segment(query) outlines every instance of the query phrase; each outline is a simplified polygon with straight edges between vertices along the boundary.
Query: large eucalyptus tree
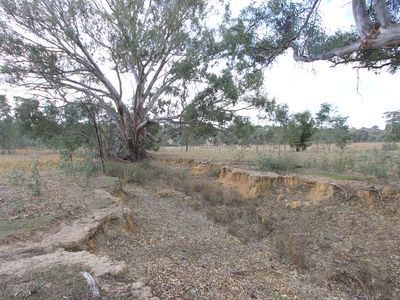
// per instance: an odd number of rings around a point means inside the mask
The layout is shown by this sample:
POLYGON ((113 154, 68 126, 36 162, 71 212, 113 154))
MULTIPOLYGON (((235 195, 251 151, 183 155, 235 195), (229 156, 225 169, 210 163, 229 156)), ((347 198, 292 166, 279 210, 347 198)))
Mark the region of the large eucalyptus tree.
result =
POLYGON ((231 118, 236 104, 243 99, 248 103, 255 102, 254 97, 249 94, 250 89, 261 87, 263 81, 259 78, 256 82, 240 74, 233 75, 229 69, 215 68, 215 59, 220 48, 216 47, 214 32, 205 25, 210 8, 209 1, 201 0, 0 0, 0 74, 8 83, 23 86, 35 91, 42 97, 72 101, 90 98, 104 109, 118 126, 119 136, 129 159, 136 160, 146 157, 145 142, 150 134, 146 128, 154 122, 183 123, 182 112, 194 106, 204 121, 216 125, 231 118), (238 84, 240 79, 244 79, 248 83, 238 84))

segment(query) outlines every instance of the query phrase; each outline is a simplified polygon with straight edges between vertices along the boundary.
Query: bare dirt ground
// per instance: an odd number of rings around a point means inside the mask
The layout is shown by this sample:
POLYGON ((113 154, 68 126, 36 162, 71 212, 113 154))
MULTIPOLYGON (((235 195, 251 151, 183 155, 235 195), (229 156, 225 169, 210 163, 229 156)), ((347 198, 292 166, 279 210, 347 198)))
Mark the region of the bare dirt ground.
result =
POLYGON ((114 233, 112 228, 104 232, 97 242, 97 252, 117 260, 125 260, 133 277, 143 278, 154 289, 154 293, 162 299, 277 299, 281 298, 300 299, 338 299, 347 296, 339 290, 333 290, 310 283, 308 275, 301 274, 291 267, 280 263, 271 254, 266 240, 245 244, 236 237, 228 233, 225 227, 210 220, 203 211, 193 210, 182 195, 177 194, 175 190, 164 190, 162 198, 149 194, 149 190, 143 190, 131 185, 126 189, 135 195, 132 204, 136 223, 140 228, 139 233, 135 235, 123 236, 114 233))
POLYGON ((22 180, 17 184, 14 179, 10 180, 10 174, 3 172, 0 181, 0 288, 0 299, 88 299, 93 297, 92 288, 100 286, 102 299, 120 299, 125 296, 131 299, 152 299, 151 289, 139 281, 119 282, 114 278, 124 278, 128 268, 124 261, 114 261, 107 257, 93 254, 90 241, 107 223, 121 221, 120 232, 130 232, 125 220, 129 214, 119 198, 112 196, 112 192, 117 191, 120 186, 118 178, 100 177, 93 179, 63 176, 58 170, 41 172, 41 192, 37 195, 32 195, 28 175, 24 175, 22 180), (89 286, 81 272, 89 272, 97 281, 96 286, 89 286))
POLYGON ((252 199, 244 198, 233 189, 223 186, 218 178, 220 170, 211 169, 203 174, 190 175, 193 165, 161 165, 157 163, 146 162, 139 164, 122 164, 110 165, 110 174, 122 177, 99 177, 88 179, 79 176, 69 177, 52 168, 41 171, 41 194, 32 196, 29 174, 24 175, 25 181, 10 179, 11 169, 1 173, 0 184, 0 299, 95 299, 93 291, 80 272, 89 272, 94 277, 102 299, 400 299, 400 214, 399 196, 395 191, 386 197, 344 197, 340 189, 316 203, 307 200, 313 193, 312 187, 306 184, 277 184, 252 199))

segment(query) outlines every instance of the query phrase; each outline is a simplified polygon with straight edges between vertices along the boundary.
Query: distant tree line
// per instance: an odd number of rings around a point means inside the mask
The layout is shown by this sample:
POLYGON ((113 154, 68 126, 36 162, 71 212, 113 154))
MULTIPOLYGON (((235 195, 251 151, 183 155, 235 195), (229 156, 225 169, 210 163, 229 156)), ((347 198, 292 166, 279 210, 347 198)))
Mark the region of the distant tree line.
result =
MULTIPOLYGON (((242 10, 239 16, 234 18, 228 6, 236 1, 174 0, 165 1, 63 0, 0 0, 0 80, 8 85, 33 90, 40 99, 50 101, 54 105, 39 103, 34 98, 31 107, 39 106, 33 113, 14 110, 5 104, 1 118, 1 137, 3 146, 8 152, 23 137, 34 143, 44 143, 72 149, 80 143, 95 144, 103 157, 109 153, 116 157, 133 161, 146 159, 146 147, 157 147, 158 140, 179 139, 188 148, 189 144, 220 138, 220 143, 236 143, 244 146, 264 135, 237 112, 241 109, 254 108, 265 111, 270 118, 275 143, 282 146, 288 144, 297 151, 305 151, 311 143, 333 145, 343 148, 351 139, 346 118, 335 113, 329 105, 321 108, 320 114, 313 116, 307 111, 288 115, 285 105, 277 105, 265 96, 263 71, 291 48, 295 61, 310 62, 317 60, 328 60, 335 65, 349 63, 356 67, 378 70, 387 67, 392 73, 399 69, 400 7, 397 1, 378 1, 352 0, 352 10, 356 27, 329 35, 324 28, 324 16, 319 12, 320 0, 290 0, 256 1, 242 10), (32 124, 21 123, 23 117, 32 117, 32 124), (208 22, 212 16, 218 22, 208 22), (89 138, 88 129, 95 135, 89 138), (52 119, 53 109, 57 116, 52 119)), ((387 139, 396 140, 398 135, 398 112, 388 112, 387 139)))
MULTIPOLYGON (((349 143, 372 142, 395 142, 400 140, 400 112, 385 112, 386 124, 385 129, 379 129, 377 125, 370 128, 350 128, 347 122, 348 117, 340 115, 335 107, 329 103, 321 104, 320 109, 314 116, 308 111, 290 114, 288 104, 278 104, 271 100, 263 118, 271 124, 265 126, 253 125, 248 117, 236 116, 225 129, 219 130, 203 128, 186 128, 182 131, 175 131, 169 127, 169 132, 175 132, 171 135, 164 134, 164 145, 182 145, 188 150, 188 146, 211 145, 234 145, 244 147, 252 145, 261 146, 273 146, 279 149, 288 145, 296 151, 305 151, 310 145, 315 144, 318 150, 322 144, 330 152, 333 144, 343 150, 349 143)), ((168 131, 163 127, 164 132, 168 131)))
MULTIPOLYGON (((163 145, 180 145, 186 147, 198 145, 236 145, 244 148, 251 145, 264 146, 273 146, 279 149, 288 145, 296 151, 303 151, 313 144, 319 149, 323 144, 329 152, 333 144, 343 150, 350 142, 396 142, 400 140, 400 111, 385 112, 386 124, 385 130, 380 129, 376 126, 358 129, 350 128, 347 122, 347 117, 340 115, 332 104, 322 103, 319 110, 314 116, 308 111, 290 114, 288 105, 270 101, 262 118, 270 124, 263 126, 252 124, 248 117, 236 116, 224 127, 209 126, 205 123, 199 123, 191 120, 198 120, 198 116, 191 118, 198 111, 188 111, 184 125, 164 125, 154 124, 147 129, 151 138, 146 141, 146 149, 157 150, 163 145)), ((11 153, 14 148, 33 146, 42 146, 55 148, 63 151, 72 157, 75 150, 81 147, 87 147, 96 152, 103 159, 118 156, 114 153, 118 150, 118 128, 106 112, 90 100, 67 103, 62 102, 58 107, 54 101, 41 102, 35 99, 29 98, 15 97, 12 106, 4 95, 0 95, 0 146, 3 153, 11 153)))

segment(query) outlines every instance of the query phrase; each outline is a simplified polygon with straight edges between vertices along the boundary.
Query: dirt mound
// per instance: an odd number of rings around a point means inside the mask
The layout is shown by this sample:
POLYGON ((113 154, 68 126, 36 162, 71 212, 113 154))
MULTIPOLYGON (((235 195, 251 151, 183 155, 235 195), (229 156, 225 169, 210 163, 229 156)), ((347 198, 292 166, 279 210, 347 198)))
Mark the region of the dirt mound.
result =
MULTIPOLYGON (((164 164, 181 167, 190 167, 192 175, 201 175, 208 172, 212 169, 220 169, 219 180, 224 186, 235 189, 245 198, 254 198, 262 196, 266 192, 277 187, 301 187, 307 190, 306 201, 292 203, 287 207, 294 207, 314 205, 338 195, 347 199, 356 198, 369 202, 377 200, 383 201, 386 199, 398 199, 400 196, 400 190, 398 187, 386 185, 374 186, 360 181, 330 180, 326 178, 294 175, 282 175, 272 172, 264 172, 244 169, 226 166, 219 162, 213 162, 213 160, 203 161, 192 159, 181 159, 173 157, 154 156, 153 159, 164 164)), ((286 194, 279 194, 277 198, 285 198, 286 194)))
MULTIPOLYGON (((384 201, 384 199, 394 199, 399 197, 400 191, 394 187, 388 186, 382 186, 378 187, 365 184, 365 183, 353 181, 331 181, 321 178, 303 177, 295 175, 280 175, 270 172, 260 172, 235 168, 224 166, 221 170, 219 181, 228 187, 237 189, 242 196, 246 198, 253 198, 262 196, 267 191, 273 188, 286 187, 304 187, 307 192, 307 196, 304 205, 316 204, 329 199, 336 195, 347 198, 357 198, 367 201, 373 201, 377 199, 384 201)), ((284 193, 277 198, 286 196, 284 193)))
POLYGON ((124 274, 127 270, 126 264, 123 262, 115 262, 105 257, 99 257, 86 251, 70 252, 60 248, 54 252, 42 255, 38 255, 32 257, 3 262, 0 269, 1 274, 6 275, 23 276, 25 273, 34 269, 43 269, 55 265, 62 265, 66 266, 79 265, 84 269, 88 270, 95 275, 99 277, 108 274, 115 276, 124 274))
MULTIPOLYGON (((104 229, 112 223, 118 223, 118 230, 130 234, 138 232, 137 225, 132 221, 130 208, 124 206, 121 200, 110 193, 120 190, 118 179, 107 177, 99 179, 99 186, 110 190, 94 189, 90 192, 91 197, 86 199, 87 214, 74 220, 66 219, 57 224, 57 229, 48 231, 37 231, 30 239, 28 235, 5 241, 0 246, 0 272, 2 280, 8 282, 9 288, 18 288, 19 282, 18 278, 25 276, 31 279, 32 285, 36 287, 36 274, 48 273, 53 275, 52 269, 57 268, 69 270, 75 278, 81 276, 78 270, 85 270, 88 274, 92 274, 98 283, 98 278, 107 275, 120 277, 125 275, 128 271, 127 264, 123 261, 114 260, 96 254, 94 241, 102 234, 104 229), (97 203, 94 208, 89 203, 97 203)), ((111 285, 106 280, 102 280, 101 288, 104 293, 112 293, 116 298, 127 297, 131 299, 154 299, 150 287, 145 286, 142 282, 135 282, 131 284, 122 283, 118 284, 114 279, 111 285)), ((43 296, 52 292, 48 291, 46 286, 23 293, 43 293, 43 296)), ((46 277, 46 281, 52 280, 46 277)))

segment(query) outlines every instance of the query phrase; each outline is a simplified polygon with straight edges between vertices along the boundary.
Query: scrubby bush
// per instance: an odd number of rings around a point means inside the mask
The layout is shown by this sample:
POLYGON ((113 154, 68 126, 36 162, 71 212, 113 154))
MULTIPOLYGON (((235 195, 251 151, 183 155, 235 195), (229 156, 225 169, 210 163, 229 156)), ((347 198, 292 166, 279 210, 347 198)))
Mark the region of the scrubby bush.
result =
POLYGON ((276 156, 266 155, 258 158, 258 167, 262 170, 271 171, 275 171, 288 172, 300 167, 299 163, 294 158, 287 155, 280 155, 276 156))

